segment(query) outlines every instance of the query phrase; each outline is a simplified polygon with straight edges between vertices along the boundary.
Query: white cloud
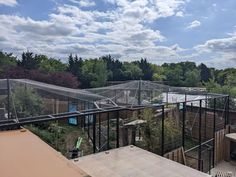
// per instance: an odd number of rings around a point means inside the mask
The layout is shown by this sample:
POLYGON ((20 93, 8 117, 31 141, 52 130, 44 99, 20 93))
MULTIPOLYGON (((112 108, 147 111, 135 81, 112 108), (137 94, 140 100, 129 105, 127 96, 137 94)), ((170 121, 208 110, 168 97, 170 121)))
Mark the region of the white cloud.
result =
POLYGON ((80 7, 88 7, 95 6, 96 5, 95 1, 89 0, 68 0, 71 2, 77 4, 79 4, 80 7))
POLYGON ((189 24, 186 28, 187 29, 191 29, 201 26, 201 22, 197 20, 195 20, 190 23, 189 24))
POLYGON ((37 53, 42 53, 54 57, 59 57, 66 58, 69 53, 77 53, 81 56, 87 58, 92 57, 96 57, 108 54, 125 59, 145 57, 150 58, 150 60, 157 63, 166 60, 170 61, 179 58, 179 54, 182 50, 178 45, 168 46, 156 45, 166 39, 158 29, 152 29, 149 24, 158 19, 176 15, 177 12, 181 11, 185 3, 185 0, 155 0, 139 0, 133 1, 123 0, 111 1, 108 2, 119 6, 110 11, 84 10, 80 5, 60 5, 59 3, 55 12, 49 15, 49 20, 35 20, 31 18, 26 18, 15 15, 0 15, 0 49, 13 52, 19 54, 24 50, 31 50, 37 53))
POLYGON ((198 55, 211 54, 211 60, 207 62, 211 65, 219 68, 220 66, 221 68, 228 67, 232 67, 236 66, 236 33, 234 33, 227 37, 228 38, 213 39, 206 41, 204 44, 195 46, 194 49, 200 54, 198 55))
POLYGON ((11 6, 12 7, 17 5, 17 0, 0 0, 0 6, 3 5, 7 6, 11 6))
POLYGON ((176 14, 177 17, 184 17, 184 13, 182 11, 178 11, 176 14))

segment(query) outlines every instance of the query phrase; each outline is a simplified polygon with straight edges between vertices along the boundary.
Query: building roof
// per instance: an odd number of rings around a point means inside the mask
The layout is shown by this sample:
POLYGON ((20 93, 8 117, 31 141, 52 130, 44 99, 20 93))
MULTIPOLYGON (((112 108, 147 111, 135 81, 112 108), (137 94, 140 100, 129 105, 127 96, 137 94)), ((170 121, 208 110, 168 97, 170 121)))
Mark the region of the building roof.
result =
POLYGON ((201 172, 196 170, 173 161, 167 159, 147 151, 134 146, 128 146, 120 148, 111 150, 106 152, 102 152, 95 154, 82 157, 73 162, 90 175, 94 177, 128 177, 126 176, 133 177, 178 177, 210 177, 210 175, 201 172))
POLYGON ((9 131, 0 132, 0 176, 5 177, 89 177, 86 173, 78 167, 77 167, 58 152, 56 151, 44 142, 38 137, 29 131, 24 129, 19 130, 9 131))

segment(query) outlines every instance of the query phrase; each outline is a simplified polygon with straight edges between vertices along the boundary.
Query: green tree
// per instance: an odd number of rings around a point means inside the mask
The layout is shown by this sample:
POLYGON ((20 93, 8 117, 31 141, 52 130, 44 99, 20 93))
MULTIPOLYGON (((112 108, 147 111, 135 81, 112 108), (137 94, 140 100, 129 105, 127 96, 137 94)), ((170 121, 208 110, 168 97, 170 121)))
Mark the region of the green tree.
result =
POLYGON ((1 51, 0 52, 0 77, 4 72, 5 71, 9 68, 14 67, 15 67, 17 63, 16 57, 14 57, 12 53, 5 53, 1 51))
POLYGON ((86 87, 98 87, 105 86, 106 82, 108 78, 108 73, 106 63, 102 60, 95 59, 91 60, 85 60, 82 68, 82 72, 84 79, 85 79, 84 84, 86 84, 86 87))
POLYGON ((200 74, 201 82, 205 82, 209 81, 210 78, 211 80, 212 76, 211 69, 206 66, 205 64, 201 63, 198 68, 199 68, 200 72, 200 74))
POLYGON ((38 69, 39 67, 40 61, 37 57, 37 55, 35 55, 31 52, 27 51, 28 52, 23 52, 22 57, 22 59, 18 61, 18 65, 26 69, 38 69))
POLYGON ((169 85, 175 86, 179 86, 183 85, 183 80, 181 76, 182 75, 182 71, 181 66, 173 64, 169 64, 171 65, 163 65, 164 67, 165 77, 166 75, 166 81, 167 81, 169 85))
POLYGON ((135 80, 140 79, 143 75, 142 71, 137 64, 133 62, 129 63, 130 62, 124 62, 123 65, 123 72, 124 76, 126 79, 127 80, 135 80))
POLYGON ((164 73, 164 68, 161 66, 157 66, 159 65, 152 64, 151 67, 153 71, 153 73, 152 80, 157 81, 162 81, 166 80, 166 77, 164 73))
POLYGON ((49 58, 45 55, 37 55, 36 57, 39 62, 39 69, 43 71, 50 72, 61 72, 66 71, 67 65, 63 63, 59 60, 53 58, 49 58))
POLYGON ((145 80, 152 80, 153 75, 153 71, 150 63, 148 63, 146 57, 145 59, 141 58, 141 60, 137 62, 137 63, 139 67, 142 71, 142 79, 145 80))
POLYGON ((200 74, 198 70, 197 69, 193 69, 195 70, 189 71, 186 73, 186 79, 184 83, 185 86, 193 87, 198 86, 198 85, 200 81, 200 74))

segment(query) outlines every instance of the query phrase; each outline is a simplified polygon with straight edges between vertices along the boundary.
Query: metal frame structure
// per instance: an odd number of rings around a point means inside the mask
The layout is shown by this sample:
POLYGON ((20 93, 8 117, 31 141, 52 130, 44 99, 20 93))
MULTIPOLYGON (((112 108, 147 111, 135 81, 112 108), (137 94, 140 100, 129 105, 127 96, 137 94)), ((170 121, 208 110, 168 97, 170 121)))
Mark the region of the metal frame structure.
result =
MULTIPOLYGON (((214 157, 215 151, 215 137, 202 143, 202 111, 205 110, 205 112, 210 109, 202 106, 202 101, 204 100, 208 102, 211 98, 213 101, 213 135, 215 135, 216 129, 216 99, 224 98, 226 101, 226 105, 224 109, 224 116, 225 128, 229 123, 229 96, 227 95, 214 94, 214 97, 208 97, 209 94, 206 94, 206 98, 202 99, 188 100, 187 97, 187 92, 185 92, 185 98, 183 102, 173 103, 168 103, 168 101, 166 103, 157 105, 141 105, 141 99, 140 101, 141 93, 141 85, 139 82, 138 93, 138 106, 129 105, 125 106, 118 106, 115 102, 111 100, 112 104, 116 107, 110 107, 100 108, 98 104, 95 109, 91 109, 82 111, 68 112, 62 113, 37 116, 27 117, 19 119, 10 119, 10 114, 9 110, 10 102, 10 87, 9 80, 7 80, 7 92, 8 96, 7 100, 8 104, 8 120, 0 120, 0 130, 12 129, 29 124, 51 121, 66 119, 76 117, 80 120, 81 124, 80 126, 85 130, 87 127, 87 132, 88 136, 92 143, 93 147, 93 153, 100 151, 101 147, 101 114, 106 112, 107 116, 107 145, 106 149, 110 149, 110 113, 115 111, 116 115, 116 148, 120 147, 119 136, 120 138, 120 126, 119 124, 120 120, 119 115, 120 111, 135 111, 144 109, 149 108, 156 108, 161 109, 161 155, 164 156, 165 150, 165 105, 167 108, 169 104, 183 104, 182 115, 183 122, 182 129, 182 140, 181 144, 185 151, 185 153, 189 152, 195 149, 198 149, 198 170, 203 172, 203 162, 201 152, 202 154, 202 147, 208 143, 213 141, 213 147, 209 148, 210 151, 209 156, 209 169, 215 166, 215 161, 214 157), (186 150, 185 147, 185 132, 186 108, 190 105, 186 105, 192 101, 199 102, 199 111, 198 115, 199 121, 198 133, 199 137, 198 141, 198 145, 190 149, 186 150), (93 115, 93 119, 92 128, 93 132, 91 138, 90 131, 90 123, 86 124, 86 116, 90 116, 88 115, 93 115), (96 131, 98 125, 98 136, 97 138, 96 131), (98 139, 98 147, 96 147, 96 142, 98 139), (213 153, 210 152, 213 151, 213 153)), ((168 92, 168 90, 166 96, 168 100, 168 92)))

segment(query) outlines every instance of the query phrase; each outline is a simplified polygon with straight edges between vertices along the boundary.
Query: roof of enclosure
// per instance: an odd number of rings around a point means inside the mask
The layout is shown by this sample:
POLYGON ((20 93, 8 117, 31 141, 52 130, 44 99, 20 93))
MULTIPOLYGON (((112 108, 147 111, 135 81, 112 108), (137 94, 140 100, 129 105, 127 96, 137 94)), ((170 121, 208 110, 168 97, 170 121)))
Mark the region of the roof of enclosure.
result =
POLYGON ((161 92, 170 92, 189 93, 206 93, 206 89, 205 88, 193 87, 174 87, 162 84, 159 84, 151 81, 137 80, 133 80, 135 81, 131 81, 121 84, 113 85, 111 86, 103 87, 88 89, 87 90, 100 93, 99 92, 99 91, 104 90, 136 90, 140 89, 143 91, 155 90, 159 90, 161 92))
POLYGON ((201 99, 211 98, 218 97, 223 97, 227 95, 208 93, 205 88, 193 87, 174 87, 166 85, 156 83, 151 81, 136 80, 120 84, 104 87, 88 89, 87 90, 94 93, 101 95, 106 96, 113 100, 114 102, 119 103, 136 105, 138 104, 142 105, 153 104, 155 100, 159 99, 159 103, 175 103, 189 101, 195 101, 201 99))
MULTIPOLYGON (((85 90, 79 89, 74 89, 60 86, 49 84, 31 80, 25 79, 9 79, 9 84, 11 89, 13 89, 18 86, 21 85, 19 86, 29 87, 43 91, 46 93, 49 93, 66 97, 79 100, 90 102, 92 102, 104 100, 108 100, 110 99, 105 96, 99 95, 85 90)), ((7 90, 8 85, 7 83, 7 79, 1 79, 0 82, 0 89, 5 90, 3 89, 7 90)))
POLYGON ((35 135, 29 131, 24 129, 19 130, 0 132, 0 166, 1 176, 8 177, 44 177, 88 177, 88 175, 82 170, 69 161, 58 152, 57 152, 52 148, 35 135))

